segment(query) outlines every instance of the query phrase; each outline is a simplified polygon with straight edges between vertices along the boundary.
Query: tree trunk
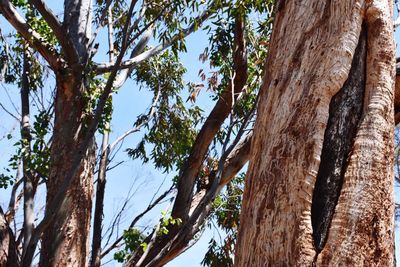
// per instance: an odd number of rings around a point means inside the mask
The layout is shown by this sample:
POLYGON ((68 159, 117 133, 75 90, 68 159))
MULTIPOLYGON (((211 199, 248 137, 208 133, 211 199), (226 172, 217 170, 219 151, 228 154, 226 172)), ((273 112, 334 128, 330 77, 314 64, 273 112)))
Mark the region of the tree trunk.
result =
POLYGON ((360 0, 307 0, 301 1, 278 1, 276 17, 264 82, 261 94, 251 151, 251 159, 246 181, 236 255, 236 266, 393 266, 394 241, 393 237, 394 215, 393 192, 393 95, 395 70, 392 13, 392 2, 387 0, 364 1, 360 0))
MULTIPOLYGON (((56 72, 56 82, 57 90, 55 100, 55 117, 50 158, 50 172, 47 187, 46 209, 50 208, 52 202, 62 183, 71 171, 73 163, 80 146, 86 134, 86 127, 90 122, 85 110, 88 104, 85 95, 88 91, 88 85, 84 73, 84 65, 88 57, 88 42, 90 37, 91 23, 91 0, 64 0, 64 18, 63 25, 70 37, 79 57, 79 62, 70 62, 71 66, 65 66, 62 71, 56 72)), ((42 235, 42 245, 40 259, 40 266, 87 266, 87 262, 89 246, 89 235, 93 189, 93 177, 95 161, 95 150, 94 141, 92 141, 76 174, 71 183, 60 208, 51 224, 42 235)))
POLYGON ((7 221, 4 215, 3 211, 0 206, 0 266, 3 267, 12 267, 17 265, 18 263, 18 259, 17 250, 15 242, 15 238, 12 231, 9 226, 7 221))
MULTIPOLYGON (((93 144, 88 150, 82 164, 67 193, 62 205, 50 227, 43 233, 40 266, 87 266, 88 246, 93 190, 93 173, 95 161, 95 150, 93 144)), ((54 197, 58 190, 64 178, 71 169, 71 165, 76 152, 82 140, 85 103, 84 97, 81 94, 83 85, 78 72, 64 76, 60 75, 57 76, 57 91, 55 107, 55 118, 53 139, 51 151, 50 173, 48 182, 46 208, 50 206, 54 197)))

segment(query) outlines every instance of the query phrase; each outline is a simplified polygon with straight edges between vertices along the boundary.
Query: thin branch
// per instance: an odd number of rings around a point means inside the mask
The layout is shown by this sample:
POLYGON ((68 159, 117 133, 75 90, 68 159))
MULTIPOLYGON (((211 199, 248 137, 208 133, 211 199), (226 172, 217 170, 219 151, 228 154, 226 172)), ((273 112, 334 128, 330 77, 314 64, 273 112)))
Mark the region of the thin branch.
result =
POLYGON ((18 163, 18 167, 16 175, 16 181, 14 184, 12 188, 7 213, 6 211, 5 217, 8 223, 10 223, 14 218, 18 205, 19 202, 22 197, 22 193, 20 193, 17 197, 17 191, 19 186, 20 186, 24 179, 24 177, 20 178, 21 166, 21 162, 19 159, 18 163))
MULTIPOLYGON (((146 60, 153 56, 158 54, 163 51, 169 47, 175 42, 184 38, 185 38, 195 31, 212 13, 211 8, 209 8, 196 18, 194 22, 186 29, 179 33, 175 34, 172 38, 165 42, 156 46, 155 47, 144 52, 139 55, 127 60, 123 62, 119 65, 118 69, 124 69, 131 68, 137 66, 141 62, 146 60)), ((115 65, 108 63, 102 63, 95 66, 95 70, 97 74, 102 74, 111 71, 115 65)))
MULTIPOLYGON (((129 228, 133 228, 140 219, 146 214, 150 211, 157 205, 172 191, 173 187, 172 187, 166 191, 155 200, 151 203, 148 206, 145 210, 134 218, 129 227, 129 228)), ((123 239, 123 236, 119 236, 115 241, 115 242, 105 249, 101 256, 102 258, 105 256, 118 246, 123 239)))
POLYGON ((138 131, 151 120, 154 116, 159 98, 161 94, 161 90, 158 90, 157 94, 154 99, 149 112, 147 116, 147 119, 143 121, 138 125, 129 130, 116 139, 115 141, 108 146, 108 149, 111 151, 123 140, 129 135, 138 131))
MULTIPOLYGON (((11 104, 14 109, 15 113, 16 113, 20 116, 21 115, 18 109, 10 95, 7 88, 3 85, 5 84, 0 83, 1 86, 4 90, 11 104)), ((17 120, 20 121, 20 119, 17 120)))
POLYGON ((9 115, 15 119, 15 120, 20 121, 20 119, 9 111, 10 110, 6 109, 2 103, 0 103, 0 107, 9 115))
MULTIPOLYGON (((135 267, 140 267, 142 263, 143 263, 156 241, 156 238, 160 229, 160 227, 164 218, 162 217, 161 217, 155 229, 154 229, 150 239, 147 243, 148 243, 146 250, 141 256, 139 260, 136 262, 135 267)), ((172 204, 173 198, 171 198, 169 205, 165 210, 164 213, 166 214, 170 208, 170 207, 172 204)))
POLYGON ((41 54, 46 60, 49 64, 53 70, 58 70, 61 66, 61 62, 60 57, 56 53, 54 49, 41 37, 39 33, 30 28, 26 22, 18 13, 15 7, 11 4, 9 0, 0 0, 0 11, 10 24, 41 54))
MULTIPOLYGON (((91 54, 93 53, 94 41, 95 41, 102 25, 102 23, 105 19, 107 15, 108 19, 110 16, 110 12, 112 11, 112 7, 111 6, 112 0, 107 0, 105 8, 102 13, 100 17, 99 22, 92 36, 88 46, 89 47, 88 52, 89 50, 89 54, 91 54)), ((112 20, 108 20, 108 22, 107 22, 110 27, 110 24, 112 29, 112 20)), ((109 29, 110 31, 110 28, 109 29)))

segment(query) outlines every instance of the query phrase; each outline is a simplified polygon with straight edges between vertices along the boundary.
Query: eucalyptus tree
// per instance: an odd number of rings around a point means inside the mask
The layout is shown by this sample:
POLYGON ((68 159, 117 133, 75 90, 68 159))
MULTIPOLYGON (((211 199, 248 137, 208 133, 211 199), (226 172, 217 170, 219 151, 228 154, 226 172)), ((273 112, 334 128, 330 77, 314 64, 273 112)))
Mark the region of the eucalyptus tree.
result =
POLYGON ((265 67, 265 77, 261 91, 251 150, 251 157, 244 192, 235 266, 359 266, 363 265, 380 266, 394 266, 393 148, 395 52, 393 36, 392 1, 383 0, 369 1, 310 1, 278 1, 268 60, 265 67))
MULTIPOLYGON (((114 88, 124 82, 134 67, 145 60, 163 51, 172 45, 175 50, 184 49, 183 38, 196 30, 201 23, 208 18, 216 7, 216 2, 206 4, 194 1, 146 2, 132 1, 128 3, 121 1, 96 1, 92 7, 92 1, 65 1, 62 20, 42 1, 1 1, 0 10, 5 19, 18 31, 18 38, 25 41, 35 51, 34 55, 44 59, 55 76, 56 88, 54 103, 54 123, 49 154, 49 166, 46 175, 47 197, 45 213, 41 221, 34 227, 24 229, 23 249, 20 256, 22 266, 30 266, 38 243, 41 238, 40 266, 68 265, 85 266, 87 262, 93 186, 93 176, 95 161, 95 149, 93 137, 98 127, 104 126, 108 116, 104 111, 108 108, 110 96, 114 88), (114 61, 102 63, 92 61, 97 48, 96 37, 99 29, 106 25, 107 12, 112 4, 115 20, 111 22, 115 29, 115 50, 118 51, 114 61), (160 44, 150 48, 145 48, 149 38, 154 32, 160 44), (190 9, 197 14, 188 19, 180 15, 190 9), (34 13, 34 19, 24 19, 20 13, 34 13)), ((40 176, 24 177, 25 183, 40 176)), ((38 184, 37 179, 31 183, 38 184)))
MULTIPOLYGON (((10 37, 1 35, 3 49, 0 56, 1 69, 0 76, 5 82, 17 84, 21 89, 21 139, 16 145, 19 151, 10 161, 10 168, 17 171, 22 163, 22 175, 0 175, 1 186, 5 187, 14 182, 8 211, 0 210, 1 245, 0 266, 31 266, 40 242, 39 266, 88 266, 100 266, 102 258, 124 242, 126 248, 115 255, 117 260, 126 260, 129 266, 158 266, 170 261, 190 246, 207 218, 217 205, 213 200, 225 185, 229 183, 248 160, 251 136, 244 136, 252 124, 256 91, 259 87, 263 61, 267 51, 273 6, 271 1, 120 1, 80 1, 66 0, 60 17, 41 0, 0 0, 0 12, 18 33, 10 37), (145 127, 147 131, 139 146, 128 150, 129 155, 144 162, 151 161, 155 167, 167 171, 176 170, 179 174, 170 190, 160 196, 142 213, 133 219, 130 227, 108 247, 101 248, 102 218, 107 166, 110 152, 127 136, 145 127), (202 60, 208 60, 219 71, 207 79, 207 87, 214 92, 216 103, 208 117, 204 117, 199 107, 186 108, 181 95, 184 67, 179 61, 179 51, 186 51, 184 38, 202 26, 210 30, 210 46, 202 55, 202 60), (150 89, 153 94, 152 104, 148 112, 144 112, 134 123, 134 127, 112 143, 108 141, 113 104, 112 95, 130 78, 150 89), (168 195, 176 192, 171 213, 165 214, 149 233, 144 233, 134 227, 138 220, 168 195), (41 106, 37 115, 32 118, 29 109, 29 93, 38 93, 48 76, 54 76, 55 88, 50 104, 41 106), (103 134, 98 171, 91 257, 89 255, 89 240, 96 159, 96 147, 94 137, 96 132, 103 134), (46 184, 46 207, 42 217, 35 218, 33 203, 39 184, 46 184), (21 197, 17 192, 20 184, 24 185, 24 221, 22 229, 11 228, 21 197), (94 61, 104 44, 99 44, 98 37, 101 31, 108 33, 107 62, 94 61), (258 13, 264 13, 268 19, 255 24, 248 23, 258 13), (212 24, 203 24, 208 19, 212 24)), ((190 84, 190 100, 194 102, 203 85, 190 84)), ((226 216, 220 213, 219 218, 226 216)))

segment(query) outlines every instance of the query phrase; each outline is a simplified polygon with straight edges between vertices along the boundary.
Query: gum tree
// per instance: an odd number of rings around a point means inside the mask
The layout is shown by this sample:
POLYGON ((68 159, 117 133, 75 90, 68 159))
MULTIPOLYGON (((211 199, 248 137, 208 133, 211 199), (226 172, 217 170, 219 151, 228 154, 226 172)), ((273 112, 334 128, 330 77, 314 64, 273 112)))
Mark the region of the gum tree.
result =
POLYGON ((277 1, 276 16, 260 99, 251 152, 250 164, 246 179, 238 241, 235 266, 356 266, 361 265, 394 266, 394 241, 393 166, 394 84, 395 68, 392 11, 392 1, 383 0, 367 1, 309 1, 277 1))

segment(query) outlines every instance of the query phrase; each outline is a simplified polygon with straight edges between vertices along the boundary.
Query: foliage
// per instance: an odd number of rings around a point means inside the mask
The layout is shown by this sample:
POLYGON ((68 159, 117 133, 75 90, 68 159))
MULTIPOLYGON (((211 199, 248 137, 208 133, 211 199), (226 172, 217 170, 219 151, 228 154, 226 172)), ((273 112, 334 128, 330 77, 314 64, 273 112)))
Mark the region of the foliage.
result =
MULTIPOLYGON (((138 66, 135 73, 136 81, 143 87, 145 86, 154 92, 155 97, 160 94, 157 107, 158 109, 157 113, 152 120, 148 131, 138 146, 134 149, 127 149, 128 154, 133 158, 140 158, 146 163, 151 158, 156 168, 159 168, 167 172, 174 168, 179 167, 183 164, 184 159, 188 156, 196 135, 196 131, 194 127, 201 121, 201 114, 202 110, 197 106, 187 108, 184 103, 180 95, 184 87, 184 83, 183 76, 186 70, 180 62, 177 56, 166 51, 166 52, 149 60, 138 66)), ((136 125, 140 124, 146 117, 140 116, 136 122, 136 125)))
POLYGON ((157 233, 159 235, 166 235, 169 233, 168 226, 171 225, 176 225, 178 226, 182 224, 182 220, 179 218, 173 218, 170 214, 169 212, 162 212, 162 216, 159 229, 157 233))
POLYGON ((11 172, 18 170, 22 158, 24 159, 27 171, 32 171, 42 177, 48 177, 49 171, 49 166, 50 148, 48 147, 46 139, 50 129, 49 121, 50 122, 48 113, 44 111, 34 116, 33 127, 30 132, 31 140, 21 139, 14 144, 16 151, 10 158, 8 167, 4 169, 6 173, 0 174, 0 188, 6 188, 14 183, 15 178, 11 172), (29 143, 31 143, 31 147, 28 147, 29 143))
POLYGON ((130 228, 132 229, 124 230, 123 235, 125 246, 123 250, 121 250, 114 254, 114 259, 118 261, 119 262, 123 262, 127 260, 133 251, 142 246, 145 251, 146 244, 144 243, 145 235, 139 230, 135 228, 130 228))
MULTIPOLYGON (((215 138, 199 174, 199 180, 206 178, 217 168, 222 145, 229 135, 229 129, 233 128, 233 135, 237 134, 249 113, 253 110, 262 75, 262 66, 267 54, 272 18, 272 1, 228 0, 216 0, 212 1, 192 0, 144 1, 145 10, 136 8, 132 16, 128 17, 129 0, 114 0, 112 4, 115 55, 120 51, 124 25, 129 19, 133 27, 128 33, 129 51, 133 48, 145 30, 155 21, 153 41, 163 44, 171 40, 172 36, 178 36, 170 49, 141 63, 130 70, 130 77, 137 82, 141 89, 151 91, 156 112, 152 115, 143 113, 132 122, 134 126, 145 125, 145 130, 142 138, 136 147, 126 149, 130 158, 152 163, 157 168, 165 172, 180 171, 191 151, 200 126, 204 119, 204 111, 198 106, 197 97, 202 89, 207 88, 213 101, 217 100, 228 83, 237 74, 233 73, 233 61, 235 17, 239 15, 246 18, 246 42, 248 66, 248 81, 245 89, 234 105, 229 126, 226 122, 215 138), (180 57, 187 49, 183 33, 192 26, 194 31, 200 27, 209 34, 209 44, 200 56, 200 60, 211 68, 211 76, 207 77, 206 71, 202 69, 199 74, 202 83, 196 84, 184 80, 186 69, 181 62, 180 57), (201 24, 198 17, 206 11, 210 16, 208 22, 201 24), (257 20, 256 17, 261 14, 268 20, 257 20)), ((49 157, 51 141, 51 126, 54 121, 52 111, 53 107, 51 103, 47 110, 37 107, 30 134, 32 140, 20 140, 15 144, 16 152, 11 158, 4 174, 0 174, 0 188, 5 188, 15 181, 11 172, 17 169, 22 158, 26 161, 29 170, 43 177, 49 177, 49 157)), ((203 262, 204 266, 232 266, 232 252, 236 239, 243 181, 243 175, 234 179, 214 202, 210 220, 216 223, 226 236, 223 241, 211 240, 209 249, 203 262)), ((11 36, 0 35, 0 77, 4 77, 5 82, 20 86, 22 70, 24 48, 26 41, 18 34, 11 36)), ((86 106, 84 119, 90 120, 93 116, 109 77, 109 72, 100 77, 94 70, 95 62, 90 62, 85 66, 83 74, 87 87, 82 94, 85 100, 86 106)), ((52 30, 35 9, 25 0, 13 0, 13 4, 23 13, 29 26, 43 37, 43 42, 55 49, 56 55, 62 56, 62 50, 52 30)), ((134 251, 147 249, 146 239, 152 234, 144 233, 138 228, 130 228, 123 232, 124 248, 113 255, 115 260, 123 263, 134 251)), ((48 69, 35 49, 29 48, 30 71, 29 76, 29 89, 41 93, 45 83, 49 77, 45 74, 48 69)), ((157 236, 167 236, 171 225, 179 226, 183 221, 179 218, 172 218, 170 213, 163 213, 158 226, 153 228, 157 236)), ((97 129, 101 134, 111 130, 107 126, 111 120, 114 104, 111 97, 107 100, 97 129)), ((101 29, 106 23, 104 16, 108 0, 95 0, 93 24, 101 29)), ((145 50, 152 49, 150 45, 145 50)))

